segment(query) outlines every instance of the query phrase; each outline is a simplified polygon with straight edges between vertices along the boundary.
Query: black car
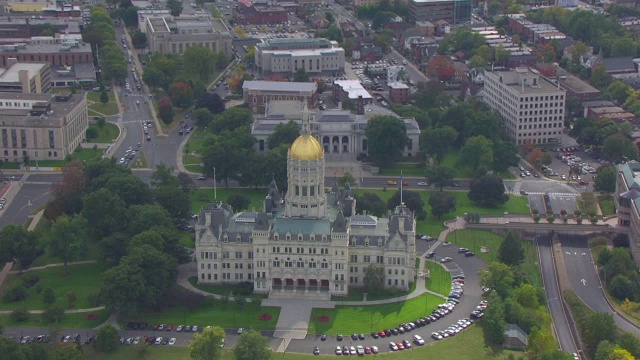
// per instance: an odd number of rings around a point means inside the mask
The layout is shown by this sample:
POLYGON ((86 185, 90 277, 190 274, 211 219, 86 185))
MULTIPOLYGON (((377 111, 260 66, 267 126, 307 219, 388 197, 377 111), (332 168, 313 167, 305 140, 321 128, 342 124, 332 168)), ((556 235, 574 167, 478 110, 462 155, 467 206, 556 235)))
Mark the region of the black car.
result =
POLYGON ((86 341, 85 339, 85 344, 91 344, 94 338, 92 337, 94 336, 89 336, 91 337, 87 337, 86 341))
POLYGON ((351 336, 351 339, 354 340, 358 340, 358 335, 355 333, 354 332, 351 336))
POLYGON ((169 341, 169 338, 163 338, 162 342, 161 340, 161 345, 167 345, 169 341))
POLYGON ((384 332, 387 338, 388 337, 392 335, 392 334, 391 330, 387 329, 385 329, 384 332))
POLYGON ((342 334, 338 334, 336 338, 337 338, 337 341, 342 341, 343 339, 343 338, 342 334))
POLYGON ((470 251, 467 252, 463 255, 466 257, 471 257, 475 256, 475 253, 470 251))
POLYGON ((326 341, 327 337, 326 333, 325 335, 324 333, 321 337, 321 341, 326 341))
POLYGON ((361 334, 358 335, 358 339, 363 340, 365 339, 365 335, 361 333, 361 334))
POLYGON ((429 252, 424 256, 427 258, 434 258, 436 254, 434 253, 436 252, 429 252))
POLYGON ((379 337, 378 333, 374 331, 375 332, 371 332, 371 334, 372 338, 376 339, 380 338, 379 337))
POLYGON ((395 328, 394 328, 390 330, 393 335, 397 335, 399 334, 399 330, 395 328))
POLYGON ((345 345, 342 350, 342 354, 345 355, 349 356, 350 355, 349 348, 349 347, 345 345))
POLYGON ((400 334, 404 334, 406 331, 404 327, 398 327, 397 330, 400 334))
POLYGON ((314 355, 319 355, 320 353, 318 346, 315 346, 313 352, 314 355))

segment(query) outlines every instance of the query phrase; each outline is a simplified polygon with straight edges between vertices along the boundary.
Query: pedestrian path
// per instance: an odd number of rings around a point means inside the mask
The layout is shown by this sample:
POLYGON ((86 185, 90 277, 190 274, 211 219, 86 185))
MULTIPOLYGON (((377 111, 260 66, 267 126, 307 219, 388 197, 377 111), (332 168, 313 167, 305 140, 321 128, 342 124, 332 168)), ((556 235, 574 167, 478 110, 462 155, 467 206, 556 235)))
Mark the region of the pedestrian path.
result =
MULTIPOLYGON (((61 267, 65 265, 62 263, 55 263, 53 264, 48 264, 43 266, 33 267, 28 268, 23 270, 18 270, 10 271, 9 274, 16 274, 23 273, 36 270, 40 270, 49 268, 54 267, 61 267)), ((97 262, 97 260, 96 260, 84 260, 86 261, 82 261, 70 262, 66 264, 69 266, 73 265, 92 264, 97 262)), ((0 285, 1 287, 1 283, 0 281, 0 285)))
POLYGON ((577 193, 568 193, 548 192, 527 192, 528 195, 540 195, 559 196, 565 196, 578 197, 581 195, 577 193))
MULTIPOLYGON (((79 309, 75 309, 65 310, 65 314, 84 313, 96 312, 97 311, 104 310, 105 308, 104 306, 100 306, 98 307, 79 309)), ((31 314, 41 314, 45 311, 43 310, 26 310, 31 314)), ((15 310, 0 310, 0 314, 5 315, 10 314, 15 310)))

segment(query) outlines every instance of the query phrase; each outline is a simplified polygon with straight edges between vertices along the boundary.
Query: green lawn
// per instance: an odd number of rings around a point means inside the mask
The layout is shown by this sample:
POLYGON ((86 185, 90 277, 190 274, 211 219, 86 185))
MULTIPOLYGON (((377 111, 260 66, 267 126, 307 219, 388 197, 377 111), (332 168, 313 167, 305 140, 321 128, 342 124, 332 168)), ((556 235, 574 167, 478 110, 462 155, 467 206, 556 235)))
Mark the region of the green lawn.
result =
POLYGON ((497 253, 500 245, 504 239, 504 237, 489 231, 473 229, 465 229, 463 230, 458 230, 448 233, 447 240, 455 244, 460 247, 464 247, 474 252, 478 256, 487 262, 497 260, 497 253), (481 247, 485 247, 488 249, 488 253, 481 253, 481 247))
MULTIPOLYGON (((254 189, 246 188, 226 188, 219 186, 217 188, 217 199, 225 202, 230 195, 243 195, 249 198, 251 202, 248 208, 249 212, 255 209, 257 211, 263 208, 263 201, 267 193, 267 189, 263 188, 254 189)), ((201 188, 192 191, 189 195, 192 205, 192 209, 193 213, 198 214, 203 207, 208 203, 214 200, 214 188, 201 188)))
POLYGON ((209 134, 207 131, 199 128, 196 128, 185 145, 183 149, 184 154, 191 154, 193 151, 197 154, 202 154, 203 152, 204 144, 207 134, 209 134))
POLYGON ((202 173, 203 170, 201 165, 202 161, 201 157, 194 155, 189 155, 183 154, 182 156, 183 164, 186 170, 197 173, 202 173))
POLYGON ((119 112, 114 96, 113 91, 107 91, 109 98, 109 102, 105 103, 100 102, 100 92, 87 92, 87 100, 94 103, 88 105, 89 113, 90 116, 100 116, 104 115, 108 116, 117 115, 119 112))
POLYGON ((19 169, 21 164, 20 163, 8 162, 0 162, 0 169, 19 169))
POLYGON ((429 269, 429 277, 425 279, 425 285, 427 289, 446 296, 448 295, 451 289, 451 277, 450 273, 439 264, 428 259, 425 263, 425 272, 429 269))
POLYGON ((441 298, 431 294, 424 294, 420 296, 403 302, 397 302, 389 304, 365 306, 338 306, 334 309, 324 309, 314 308, 311 315, 308 332, 314 334, 326 333, 329 334, 336 334, 340 333, 347 334, 373 331, 397 326, 401 322, 413 321, 420 317, 424 316, 445 301, 441 298), (330 321, 324 323, 317 321, 319 316, 329 316, 330 321))
POLYGON ((193 173, 201 173, 202 171, 202 167, 198 164, 192 164, 190 165, 184 165, 185 170, 186 170, 193 173))
POLYGON ((138 168, 145 169, 149 167, 148 162, 145 155, 143 151, 140 151, 132 163, 131 168, 138 168))
MULTIPOLYGON (((59 328, 88 328, 86 329, 94 328, 108 319, 110 315, 110 311, 105 309, 89 313, 81 313, 83 312, 65 314, 65 316, 61 322, 55 325, 59 328), (88 320, 84 317, 89 314, 99 314, 98 318, 95 320, 88 320)), ((0 322, 5 326, 11 327, 15 326, 26 327, 49 327, 53 325, 41 322, 41 314, 31 314, 26 322, 16 322, 12 320, 10 315, 4 315, 0 315, 0 322)))
POLYGON ((213 306, 202 307, 191 311, 184 307, 177 307, 161 312, 153 312, 142 314, 138 317, 150 323, 187 324, 191 325, 206 326, 219 326, 223 328, 251 328, 255 330, 270 330, 275 329, 280 311, 280 307, 260 307, 252 304, 248 304, 241 308, 236 304, 230 301, 225 307, 220 300, 216 300, 213 306), (272 319, 265 323, 259 319, 260 315, 265 313, 271 315, 272 319))
POLYGON ((525 260, 520 266, 522 272, 522 276, 526 278, 529 282, 537 288, 542 288, 543 286, 541 274, 538 259, 538 254, 537 249, 533 240, 523 240, 521 241, 525 254, 525 260))
MULTIPOLYGON (((217 295, 231 295, 232 291, 236 288, 236 285, 232 284, 209 285, 203 284, 198 284, 196 276, 188 277, 188 280, 192 285, 198 289, 217 295)), ((268 298, 268 294, 254 294, 257 298, 264 299, 268 298)))
MULTIPOLYGON (((103 149, 83 148, 75 151, 71 156, 71 161, 88 161, 94 159, 99 159, 103 155, 104 151, 103 149)), ((65 160, 41 160, 37 161, 34 159, 29 160, 29 166, 33 167, 37 166, 40 167, 62 167, 70 161, 65 160)))
MULTIPOLYGON (((332 301, 364 301, 364 288, 360 287, 355 287, 351 286, 348 291, 348 295, 346 297, 340 296, 332 296, 332 301)), ((399 291, 394 293, 388 292, 388 293, 372 295, 373 294, 367 294, 367 301, 371 301, 380 300, 398 297, 407 295, 411 293, 415 290, 416 284, 414 281, 409 287, 408 291, 399 291)))
POLYGON ((594 193, 590 192, 585 192, 576 200, 579 209, 583 215, 597 214, 598 202, 594 193))
MULTIPOLYGON (((408 351, 379 353, 375 358, 420 360, 427 359, 448 359, 481 360, 503 360, 508 359, 509 355, 513 355, 515 359, 523 357, 523 352, 498 349, 491 349, 484 344, 482 329, 478 325, 473 325, 455 337, 420 347, 415 347, 408 351)), ((85 359, 90 360, 140 360, 139 346, 122 346, 112 353, 102 353, 94 352, 92 347, 83 347, 85 359)), ((183 346, 151 346, 145 359, 164 360, 189 360, 188 348, 183 346)), ((286 360, 308 360, 322 358, 337 358, 333 353, 316 356, 309 354, 303 354, 287 352, 285 353, 274 353, 272 358, 286 360)), ((233 350, 223 349, 221 360, 234 360, 233 350)))
POLYGON ((186 248, 194 249, 195 247, 194 234, 190 232, 181 232, 179 241, 180 245, 186 248))
POLYGON ((615 215, 615 211, 614 200, 611 194, 601 194, 597 196, 601 211, 602 211, 604 217, 605 216, 615 215))
POLYGON ((89 127, 97 130, 98 136, 97 138, 88 140, 87 143, 110 143, 114 141, 118 137, 120 132, 119 128, 115 125, 110 123, 106 123, 101 127, 96 124, 90 124, 89 127))
POLYGON ((401 172, 403 176, 412 177, 425 177, 425 172, 426 166, 422 163, 399 163, 380 169, 379 175, 384 176, 400 176, 401 172))
MULTIPOLYGON (((455 169, 455 178, 474 178, 473 170, 467 166, 461 166, 457 164, 461 155, 459 150, 450 150, 445 156, 441 163, 441 164, 455 169)), ((495 174, 504 179, 511 179, 515 177, 508 171, 498 172, 495 174)))
MULTIPOLYGON (((62 263, 62 260, 51 255, 47 252, 45 252, 41 255, 33 262, 32 267, 37 267, 46 265, 51 264, 55 264, 62 263)), ((78 261, 92 260, 96 260, 100 258, 99 248, 96 243, 90 243, 88 249, 87 254, 78 261)), ((38 226, 40 226, 46 223, 46 220, 41 220, 38 226)), ((44 217, 41 219, 45 219, 44 217)))
MULTIPOLYGON (((440 220, 431 216, 431 208, 428 202, 430 196, 434 191, 432 190, 412 189, 412 191, 418 191, 423 199, 427 213, 427 219, 424 221, 418 221, 417 226, 417 232, 437 237, 445 228, 443 222, 454 219, 458 216, 462 217, 466 213, 476 213, 488 215, 501 215, 507 212, 511 214, 529 214, 528 202, 526 197, 518 196, 509 196, 508 202, 501 206, 493 208, 480 207, 467 198, 467 192, 455 191, 449 193, 455 197, 457 208, 456 212, 443 216, 440 220)), ((393 196, 395 190, 358 189, 353 192, 360 196, 367 192, 376 194, 385 202, 393 196)))
MULTIPOLYGON (((56 298, 56 302, 64 305, 65 309, 69 309, 67 302, 66 294, 70 291, 76 292, 77 300, 76 308, 90 308, 95 304, 90 304, 87 299, 87 295, 91 293, 97 293, 101 285, 102 275, 106 268, 100 263, 91 264, 73 265, 69 266, 69 273, 66 277, 62 275, 63 267, 54 267, 41 270, 30 271, 29 273, 37 275, 40 279, 39 283, 43 288, 48 287, 53 288, 56 298)), ((36 291, 37 285, 28 289, 28 297, 22 301, 5 303, 0 301, 0 310, 6 310, 20 309, 37 310, 45 308, 42 293, 38 294, 36 291)), ((22 282, 21 277, 26 275, 19 275, 18 274, 8 276, 2 288, 3 290, 8 289, 22 282)))

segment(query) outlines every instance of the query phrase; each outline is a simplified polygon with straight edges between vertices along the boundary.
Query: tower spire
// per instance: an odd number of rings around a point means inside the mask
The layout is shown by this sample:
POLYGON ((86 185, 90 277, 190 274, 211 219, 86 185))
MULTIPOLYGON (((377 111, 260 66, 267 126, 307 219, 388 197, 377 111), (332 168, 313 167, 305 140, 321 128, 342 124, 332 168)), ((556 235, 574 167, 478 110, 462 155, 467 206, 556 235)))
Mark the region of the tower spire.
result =
POLYGON ((306 101, 304 101, 302 122, 301 135, 310 135, 311 131, 310 130, 310 118, 311 114, 308 108, 306 101))

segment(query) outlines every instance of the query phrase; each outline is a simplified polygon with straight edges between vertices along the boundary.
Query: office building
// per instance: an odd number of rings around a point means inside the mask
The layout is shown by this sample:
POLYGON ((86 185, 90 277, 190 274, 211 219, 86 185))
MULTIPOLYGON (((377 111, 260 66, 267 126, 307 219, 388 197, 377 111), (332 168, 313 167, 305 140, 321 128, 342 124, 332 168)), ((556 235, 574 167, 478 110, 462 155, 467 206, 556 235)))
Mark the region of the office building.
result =
POLYGON ((0 69, 0 92, 31 93, 45 93, 49 91, 51 87, 51 73, 50 66, 45 63, 17 63, 14 58, 7 69, 0 69))
POLYGON ((409 0, 409 19, 413 22, 417 22, 428 21, 434 23, 443 20, 450 24, 458 24, 471 21, 472 5, 472 0, 409 0))
POLYGON ((2 160, 6 162, 21 162, 27 157, 32 160, 62 160, 68 155, 72 154, 85 139, 85 135, 88 125, 87 102, 84 94, 34 94, 8 93, 0 93, 0 133, 1 137, 0 150, 2 160))
POLYGON ((268 39, 256 45, 255 52, 255 64, 258 70, 262 72, 273 73, 284 73, 293 74, 299 69, 304 69, 307 73, 340 72, 344 71, 345 53, 343 48, 339 47, 337 42, 322 38, 307 39, 303 38, 288 38, 286 39, 268 39))
POLYGON ((282 100, 290 100, 298 102, 305 102, 309 108, 316 108, 318 98, 317 89, 317 83, 313 82, 286 82, 264 81, 245 81, 243 84, 243 99, 245 104, 247 104, 252 111, 258 113, 264 113, 266 108, 271 101, 282 100))
POLYGON ((564 128, 566 91, 548 81, 536 70, 525 68, 516 68, 515 70, 501 71, 485 71, 483 99, 488 106, 504 118, 504 134, 516 145, 558 143, 564 128))
POLYGON ((13 45, 0 45, 0 67, 8 67, 15 58, 19 63, 48 63, 49 65, 70 66, 79 63, 93 63, 93 57, 90 44, 74 41, 69 41, 58 44, 27 44, 21 43, 13 45))
POLYGON ((640 266, 640 163, 633 161, 618 165, 618 171, 616 185, 615 205, 618 222, 618 226, 630 227, 629 238, 629 244, 632 255, 637 265, 640 266))
POLYGON ((230 31, 221 19, 209 18, 211 16, 184 16, 180 17, 162 16, 156 17, 150 16, 146 18, 146 29, 145 33, 147 34, 150 52, 159 52, 163 54, 178 54, 182 55, 188 47, 197 45, 206 47, 215 52, 224 52, 231 59, 232 53, 231 44, 233 37, 230 31))

